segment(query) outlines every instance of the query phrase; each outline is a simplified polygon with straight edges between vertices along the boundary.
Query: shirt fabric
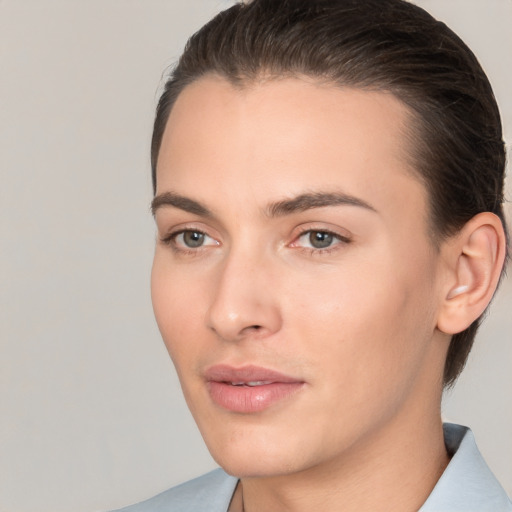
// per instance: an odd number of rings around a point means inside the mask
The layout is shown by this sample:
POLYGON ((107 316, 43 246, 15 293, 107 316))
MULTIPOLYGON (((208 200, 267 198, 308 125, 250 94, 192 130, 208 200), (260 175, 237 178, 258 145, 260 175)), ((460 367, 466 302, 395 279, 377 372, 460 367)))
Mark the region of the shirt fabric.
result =
MULTIPOLYGON (((484 460, 477 447, 472 433, 467 427, 446 423, 444 427, 445 444, 452 458, 429 497, 418 512, 512 512, 512 503, 484 460)), ((220 468, 207 474, 168 490, 146 501, 112 512, 227 512, 231 500, 238 481, 237 478, 229 476, 220 468)))

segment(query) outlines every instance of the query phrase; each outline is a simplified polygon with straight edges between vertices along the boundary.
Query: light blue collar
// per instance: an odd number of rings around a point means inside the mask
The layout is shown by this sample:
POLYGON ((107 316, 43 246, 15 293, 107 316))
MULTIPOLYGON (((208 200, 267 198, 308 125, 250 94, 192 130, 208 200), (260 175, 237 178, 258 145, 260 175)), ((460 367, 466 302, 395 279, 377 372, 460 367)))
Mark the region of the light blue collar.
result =
POLYGON ((472 431, 466 427, 454 424, 444 423, 444 430, 445 443, 449 453, 454 455, 425 504, 421 507, 419 512, 512 512, 512 504, 505 492, 487 465, 478 449, 472 431))

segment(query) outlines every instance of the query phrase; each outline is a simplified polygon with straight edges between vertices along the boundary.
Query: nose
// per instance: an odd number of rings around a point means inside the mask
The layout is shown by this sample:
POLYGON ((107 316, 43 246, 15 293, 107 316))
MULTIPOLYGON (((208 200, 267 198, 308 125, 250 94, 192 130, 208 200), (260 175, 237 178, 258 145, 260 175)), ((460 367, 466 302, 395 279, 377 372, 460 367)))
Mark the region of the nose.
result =
POLYGON ((272 284, 275 280, 275 274, 270 263, 266 262, 262 258, 231 255, 224 262, 216 277, 213 295, 206 319, 207 327, 216 333, 222 339, 228 341, 239 341, 243 339, 255 337, 261 339, 272 335, 281 328, 282 320, 279 305, 279 294, 272 284))

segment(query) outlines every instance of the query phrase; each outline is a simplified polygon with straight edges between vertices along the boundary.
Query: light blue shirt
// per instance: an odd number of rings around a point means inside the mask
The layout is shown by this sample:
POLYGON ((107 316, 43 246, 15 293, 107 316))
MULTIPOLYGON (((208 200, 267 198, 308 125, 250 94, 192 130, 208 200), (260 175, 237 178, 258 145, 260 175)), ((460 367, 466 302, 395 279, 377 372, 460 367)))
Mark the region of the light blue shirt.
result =
MULTIPOLYGON (((424 505, 420 508, 419 512, 512 512, 512 503, 484 460, 477 447, 472 432, 466 427, 453 424, 444 424, 445 443, 449 452, 453 454, 450 462, 424 505)), ((227 512, 230 502, 238 481, 221 470, 217 469, 207 474, 173 488, 141 503, 118 510, 117 512, 227 512)))

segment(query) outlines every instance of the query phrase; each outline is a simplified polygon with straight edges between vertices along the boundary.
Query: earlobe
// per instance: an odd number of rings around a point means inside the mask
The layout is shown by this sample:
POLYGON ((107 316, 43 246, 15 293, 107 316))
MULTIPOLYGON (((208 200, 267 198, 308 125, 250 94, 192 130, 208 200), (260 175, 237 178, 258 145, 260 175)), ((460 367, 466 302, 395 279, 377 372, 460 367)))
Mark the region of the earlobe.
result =
POLYGON ((437 324, 438 329, 447 334, 455 334, 464 330, 485 311, 492 298, 498 284, 504 262, 506 250, 506 238, 501 220, 495 214, 484 212, 473 217, 464 227, 457 236, 454 242, 446 245, 443 249, 449 253, 446 258, 451 267, 447 274, 446 285, 437 324))

